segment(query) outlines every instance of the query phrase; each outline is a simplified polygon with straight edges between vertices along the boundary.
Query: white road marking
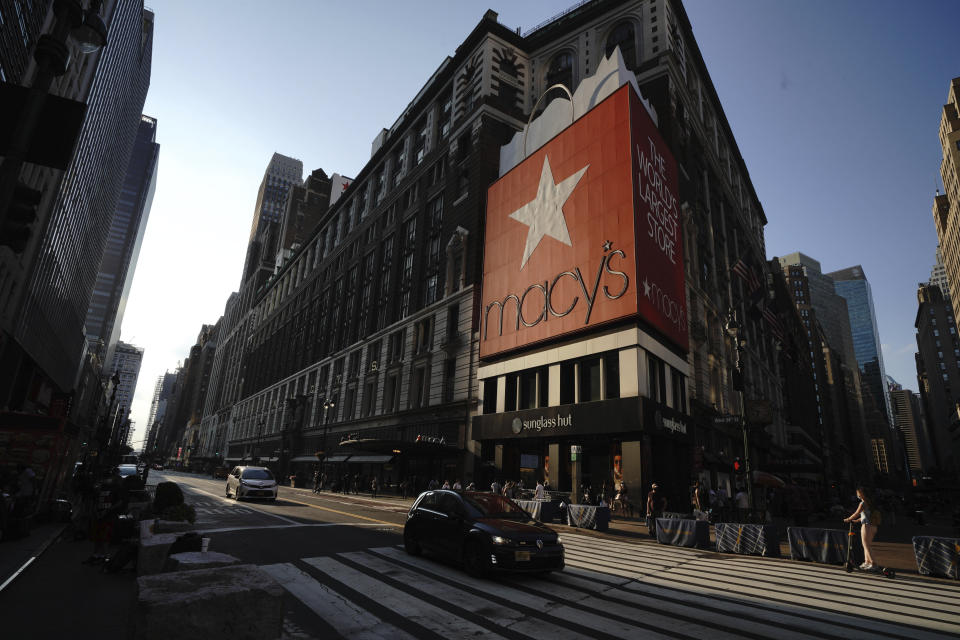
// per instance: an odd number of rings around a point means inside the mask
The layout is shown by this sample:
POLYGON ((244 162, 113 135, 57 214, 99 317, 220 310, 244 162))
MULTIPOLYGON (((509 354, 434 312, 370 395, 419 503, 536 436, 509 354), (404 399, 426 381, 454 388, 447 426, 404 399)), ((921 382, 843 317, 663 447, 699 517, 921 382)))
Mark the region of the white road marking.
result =
POLYGON ((293 595, 316 613, 344 637, 360 640, 413 640, 413 636, 392 625, 385 622, 361 608, 289 563, 262 566, 261 567, 293 595))

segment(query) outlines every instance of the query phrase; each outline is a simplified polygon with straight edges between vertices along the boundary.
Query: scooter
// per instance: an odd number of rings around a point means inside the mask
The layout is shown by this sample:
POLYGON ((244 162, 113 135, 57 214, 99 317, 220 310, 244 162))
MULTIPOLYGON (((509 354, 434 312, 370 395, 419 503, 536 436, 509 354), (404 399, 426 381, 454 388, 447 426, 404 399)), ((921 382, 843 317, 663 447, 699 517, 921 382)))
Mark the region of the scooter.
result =
MULTIPOLYGON (((845 567, 846 571, 850 574, 856 568, 853 563, 852 557, 853 537, 855 535, 853 529, 853 522, 850 522, 848 531, 847 548, 845 567)), ((876 566, 870 569, 861 569, 861 571, 883 575, 884 577, 892 579, 896 577, 896 573, 895 569, 888 567, 882 567, 876 566)))

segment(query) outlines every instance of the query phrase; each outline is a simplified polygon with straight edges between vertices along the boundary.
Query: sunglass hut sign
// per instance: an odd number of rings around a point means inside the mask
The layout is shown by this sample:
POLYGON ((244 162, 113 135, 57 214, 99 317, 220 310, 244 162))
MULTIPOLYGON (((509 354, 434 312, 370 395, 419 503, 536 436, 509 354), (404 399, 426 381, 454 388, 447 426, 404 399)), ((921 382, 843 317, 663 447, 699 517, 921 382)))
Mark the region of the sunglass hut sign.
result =
POLYGON ((682 246, 675 163, 648 114, 628 85, 610 96, 500 179, 489 189, 488 200, 481 319, 481 357, 487 357, 638 314, 683 349, 687 349, 687 326, 684 291, 682 246))

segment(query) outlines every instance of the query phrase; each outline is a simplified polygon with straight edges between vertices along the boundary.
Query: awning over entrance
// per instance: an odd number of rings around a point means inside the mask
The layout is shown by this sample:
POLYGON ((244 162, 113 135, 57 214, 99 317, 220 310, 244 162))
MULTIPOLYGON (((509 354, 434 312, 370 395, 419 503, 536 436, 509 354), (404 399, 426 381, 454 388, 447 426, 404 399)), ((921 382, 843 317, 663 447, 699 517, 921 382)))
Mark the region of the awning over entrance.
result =
POLYGON ((352 455, 349 459, 349 463, 383 463, 390 462, 394 456, 390 455, 352 455))
POLYGON ((328 456, 325 460, 325 462, 344 462, 351 456, 347 455, 334 455, 332 456, 328 456))
POLYGON ((318 462, 317 456, 298 456, 291 459, 291 462, 318 462))

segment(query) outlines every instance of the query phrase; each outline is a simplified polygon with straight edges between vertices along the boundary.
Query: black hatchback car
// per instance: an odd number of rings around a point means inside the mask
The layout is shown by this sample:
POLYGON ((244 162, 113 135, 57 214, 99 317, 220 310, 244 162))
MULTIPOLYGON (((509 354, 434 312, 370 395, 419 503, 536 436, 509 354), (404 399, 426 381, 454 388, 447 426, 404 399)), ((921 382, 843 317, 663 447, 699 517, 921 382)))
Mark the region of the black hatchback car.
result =
POLYGON ((562 569, 564 565, 564 550, 560 537, 555 531, 533 519, 529 514, 509 499, 490 493, 437 490, 422 493, 410 509, 404 529, 404 543, 406 551, 413 556, 427 551, 463 564, 470 574, 482 576, 494 571, 545 572, 562 569))

